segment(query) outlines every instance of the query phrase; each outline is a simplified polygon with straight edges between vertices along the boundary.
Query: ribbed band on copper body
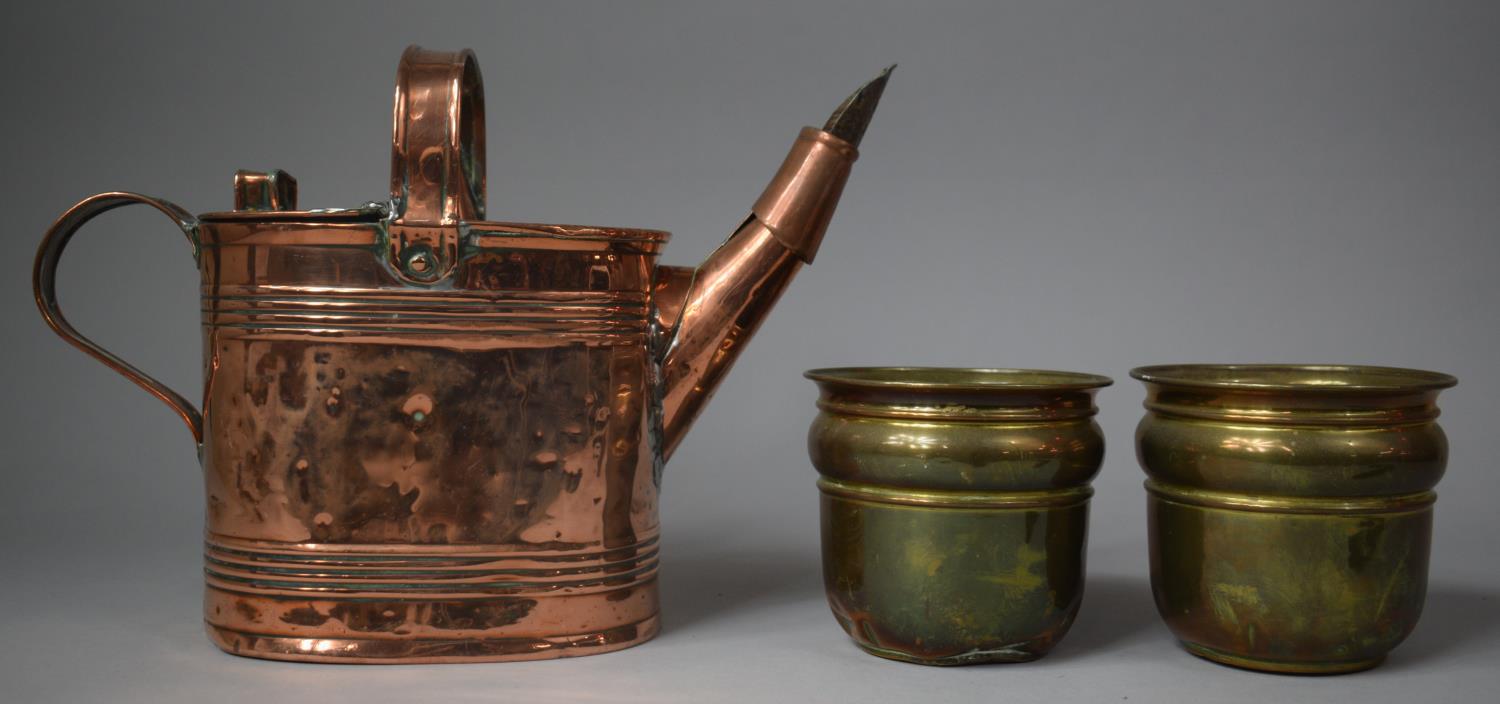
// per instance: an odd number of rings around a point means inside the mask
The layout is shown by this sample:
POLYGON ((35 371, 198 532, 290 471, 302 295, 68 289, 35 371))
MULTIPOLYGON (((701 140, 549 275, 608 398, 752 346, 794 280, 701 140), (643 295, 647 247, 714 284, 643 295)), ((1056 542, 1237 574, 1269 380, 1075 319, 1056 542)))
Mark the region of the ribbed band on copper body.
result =
POLYGON ((630 546, 595 550, 519 552, 508 546, 418 545, 311 545, 269 544, 210 535, 205 541, 205 574, 209 586, 245 594, 329 598, 460 598, 502 595, 541 596, 557 593, 572 595, 618 590, 653 579, 658 568, 658 538, 652 537, 630 546))
POLYGON ((493 293, 427 292, 346 291, 323 293, 260 291, 252 293, 204 293, 203 324, 208 327, 237 329, 249 332, 344 332, 441 334, 445 333, 528 333, 550 332, 580 335, 643 335, 648 329, 648 305, 645 294, 623 292, 558 294, 513 292, 501 295, 493 293))

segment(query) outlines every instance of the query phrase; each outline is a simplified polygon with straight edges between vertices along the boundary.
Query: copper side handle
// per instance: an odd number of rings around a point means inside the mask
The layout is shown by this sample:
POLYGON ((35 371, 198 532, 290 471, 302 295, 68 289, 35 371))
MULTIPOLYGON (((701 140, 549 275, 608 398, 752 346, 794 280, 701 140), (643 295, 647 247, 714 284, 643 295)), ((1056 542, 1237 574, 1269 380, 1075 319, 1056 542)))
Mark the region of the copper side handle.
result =
POLYGON ((473 51, 443 52, 412 46, 405 51, 400 62, 395 93, 392 162, 392 194, 398 206, 397 222, 415 225, 450 225, 464 220, 483 220, 485 193, 485 151, 482 77, 473 51))
POLYGON ((121 374, 167 404, 186 422, 197 444, 201 446, 203 434, 202 414, 184 397, 79 333, 64 317, 58 305, 55 288, 57 266, 64 249, 77 231, 88 221, 98 215, 113 209, 137 203, 149 205, 171 218, 183 232, 197 252, 197 219, 178 206, 166 201, 128 192, 110 192, 92 196, 78 203, 61 216, 47 232, 39 248, 33 270, 33 289, 36 302, 44 319, 59 336, 121 374))

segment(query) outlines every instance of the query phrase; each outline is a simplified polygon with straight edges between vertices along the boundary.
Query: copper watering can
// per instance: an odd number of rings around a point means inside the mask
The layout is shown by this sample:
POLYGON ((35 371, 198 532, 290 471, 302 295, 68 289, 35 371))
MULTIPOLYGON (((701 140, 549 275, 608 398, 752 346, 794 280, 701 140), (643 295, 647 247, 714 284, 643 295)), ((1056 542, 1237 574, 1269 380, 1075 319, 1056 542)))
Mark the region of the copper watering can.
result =
POLYGON ((297 210, 296 182, 284 172, 235 174, 235 211, 195 216, 164 200, 123 192, 97 194, 72 207, 47 232, 35 261, 34 290, 42 314, 58 334, 161 399, 183 418, 197 442, 207 487, 204 617, 211 640, 229 653, 274 659, 333 662, 433 662, 515 660, 601 653, 641 643, 658 632, 658 495, 662 466, 797 269, 815 255, 889 71, 849 97, 823 129, 805 128, 745 223, 697 269, 656 265, 667 232, 485 221, 484 98, 474 53, 410 49, 401 58, 395 98, 391 201, 348 210, 297 210), (76 332, 57 308, 54 271, 65 246, 86 220, 134 202, 152 206, 176 222, 192 245, 201 274, 204 387, 202 409, 76 332))

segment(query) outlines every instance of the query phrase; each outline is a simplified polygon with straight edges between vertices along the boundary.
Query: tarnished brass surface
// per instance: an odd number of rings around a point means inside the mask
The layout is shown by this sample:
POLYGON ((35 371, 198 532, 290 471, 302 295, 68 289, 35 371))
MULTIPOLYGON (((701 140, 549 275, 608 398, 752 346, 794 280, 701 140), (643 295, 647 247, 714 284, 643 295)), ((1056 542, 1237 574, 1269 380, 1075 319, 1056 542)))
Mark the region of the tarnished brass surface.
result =
POLYGON ((845 368, 812 370, 806 374, 820 385, 819 413, 809 432, 809 451, 820 476, 823 565, 826 594, 835 617, 858 646, 881 657, 932 665, 1027 661, 1044 655, 1063 637, 1075 619, 1082 599, 1090 482, 1100 469, 1105 445, 1095 416, 1094 394, 1112 381, 1102 376, 1050 371, 917 368, 845 368))
MULTIPOLYGON (((822 215, 773 232, 754 215, 697 270, 655 264, 667 232, 485 221, 483 96, 474 55, 410 48, 401 61, 397 83, 390 201, 350 210, 296 211, 296 181, 283 172, 241 172, 235 176, 235 211, 194 216, 165 201, 127 193, 93 195, 63 215, 42 241, 34 272, 35 301, 54 331, 168 403, 187 423, 197 442, 206 482, 205 621, 212 641, 234 654, 299 661, 411 663, 533 659, 604 652, 643 642, 658 632, 658 493, 663 463, 807 254, 785 243, 816 242, 856 155, 851 145, 792 155, 822 165, 794 183, 778 179, 769 190, 822 215), (64 247, 83 224, 103 211, 140 202, 169 215, 187 237, 200 269, 204 359, 203 409, 91 342, 70 326, 57 306, 55 271, 64 247)), ((825 144, 837 137, 804 134, 799 140, 825 144)))
POLYGON ((1138 458, 1147 475, 1152 587, 1161 616, 1190 652, 1228 665, 1284 673, 1340 673, 1376 666, 1415 626, 1425 598, 1435 485, 1444 473, 1448 442, 1437 422, 1437 393, 1457 383, 1451 376, 1425 371, 1377 367, 1289 365, 1178 365, 1137 368, 1131 375, 1147 383, 1146 413, 1136 432, 1138 458))

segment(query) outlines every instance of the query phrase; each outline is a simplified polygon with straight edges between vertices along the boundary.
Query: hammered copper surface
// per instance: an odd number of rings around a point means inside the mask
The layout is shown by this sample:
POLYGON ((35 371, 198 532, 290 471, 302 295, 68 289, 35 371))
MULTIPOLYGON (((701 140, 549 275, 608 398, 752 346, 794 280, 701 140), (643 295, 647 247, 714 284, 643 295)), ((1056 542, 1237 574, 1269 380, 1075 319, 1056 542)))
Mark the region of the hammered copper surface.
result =
POLYGON ((1100 468, 1105 448, 1093 396, 1111 380, 1095 375, 1045 371, 920 368, 846 368, 808 371, 820 388, 819 413, 809 432, 809 451, 820 476, 823 566, 826 597, 838 622, 860 648, 881 657, 932 665, 1030 661, 1047 653, 1070 628, 1082 603, 1090 483, 1100 468))
POLYGON ((403 56, 396 86, 391 202, 350 210, 296 211, 296 181, 283 172, 240 172, 235 179, 235 211, 194 217, 167 202, 123 192, 94 195, 63 215, 42 242, 35 269, 36 298, 44 316, 59 334, 164 400, 184 418, 198 443, 206 481, 205 617, 212 640, 229 652, 275 659, 342 662, 431 662, 532 659, 610 651, 642 642, 657 632, 658 494, 663 463, 796 270, 812 256, 856 154, 854 147, 816 129, 802 134, 782 170, 761 201, 793 204, 769 223, 753 216, 697 270, 656 265, 664 231, 484 222, 483 95, 474 54, 411 49, 403 56), (201 273, 205 411, 76 333, 56 308, 55 269, 63 248, 82 224, 102 211, 142 202, 170 215, 191 242, 201 273))
POLYGON ((1375 667, 1415 627, 1425 598, 1436 482, 1444 475, 1448 442, 1438 423, 1437 394, 1457 382, 1447 374, 1381 367, 1290 365, 1176 365, 1138 368, 1131 374, 1147 384, 1146 414, 1136 432, 1137 454, 1146 472, 1152 585, 1159 613, 1191 653, 1222 663, 1271 672, 1328 674, 1375 667))

